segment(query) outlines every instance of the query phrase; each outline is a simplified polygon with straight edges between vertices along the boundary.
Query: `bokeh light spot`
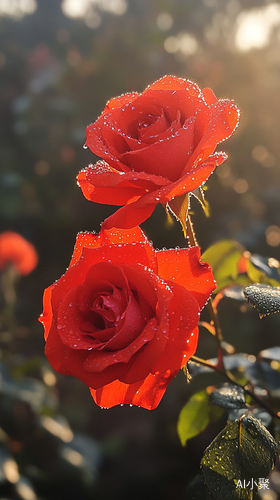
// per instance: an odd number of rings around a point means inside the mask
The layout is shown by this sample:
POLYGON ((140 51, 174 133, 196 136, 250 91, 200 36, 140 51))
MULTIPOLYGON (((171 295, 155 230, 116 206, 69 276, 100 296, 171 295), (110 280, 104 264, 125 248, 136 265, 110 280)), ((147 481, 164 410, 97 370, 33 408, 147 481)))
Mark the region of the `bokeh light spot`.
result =
POLYGON ((78 18, 88 18, 89 13, 94 11, 93 9, 97 7, 101 10, 109 12, 115 15, 124 15, 127 9, 127 4, 125 0, 63 0, 61 7, 63 12, 67 17, 78 18))
POLYGON ((230 166, 227 164, 223 164, 225 165, 221 165, 218 169, 217 167, 216 173, 218 177, 222 179, 230 176, 231 172, 230 166))
POLYGON ((96 12, 95 11, 91 11, 87 13, 85 17, 85 22, 88 27, 92 29, 94 29, 98 28, 101 24, 101 19, 100 15, 96 12))
POLYGON ((259 145, 252 150, 252 157, 256 160, 260 162, 265 168, 269 168, 273 166, 275 163, 275 159, 274 155, 269 152, 265 146, 259 145))
POLYGON ((239 194, 241 194, 245 193, 248 189, 248 183, 245 179, 239 178, 234 183, 233 187, 235 191, 239 194))
POLYGON ((156 23, 159 29, 163 30, 161 31, 166 31, 170 29, 172 27, 173 23, 173 19, 171 15, 169 13, 165 12, 161 12, 158 16, 156 20, 156 23))
POLYGON ((198 44, 195 37, 191 34, 186 32, 181 32, 176 36, 171 36, 166 39, 164 43, 164 49, 169 53, 175 53, 179 51, 184 55, 187 56, 194 54, 198 48, 198 44))
POLYGON ((164 42, 164 49, 169 53, 174 53, 178 50, 179 46, 179 44, 177 38, 173 36, 169 36, 164 42))
POLYGON ((7 480, 11 483, 16 483, 20 478, 19 474, 18 469, 17 463, 12 459, 7 459, 3 464, 3 470, 7 480))
POLYGON ((78 452, 69 447, 64 447, 61 452, 62 456, 69 462, 73 465, 78 466, 82 464, 83 463, 83 459, 82 455, 78 452))
POLYGON ((271 246, 276 247, 280 245, 280 227, 279 227, 276 225, 271 225, 266 229, 265 233, 267 244, 271 246))
POLYGON ((21 479, 16 485, 16 489, 18 493, 23 500, 35 500, 38 498, 37 497, 34 491, 29 483, 25 480, 23 480, 21 479))

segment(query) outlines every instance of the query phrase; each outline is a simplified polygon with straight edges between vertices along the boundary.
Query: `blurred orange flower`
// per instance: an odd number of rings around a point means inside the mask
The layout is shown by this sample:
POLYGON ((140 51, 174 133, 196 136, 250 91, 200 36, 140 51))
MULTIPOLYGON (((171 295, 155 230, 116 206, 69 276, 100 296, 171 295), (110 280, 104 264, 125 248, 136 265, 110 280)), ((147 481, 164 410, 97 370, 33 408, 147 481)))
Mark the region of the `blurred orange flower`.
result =
POLYGON ((14 264, 19 274, 26 275, 30 273, 36 267, 38 260, 37 252, 32 244, 26 240, 19 234, 11 231, 7 231, 0 234, 0 270, 2 270, 10 263, 14 264))

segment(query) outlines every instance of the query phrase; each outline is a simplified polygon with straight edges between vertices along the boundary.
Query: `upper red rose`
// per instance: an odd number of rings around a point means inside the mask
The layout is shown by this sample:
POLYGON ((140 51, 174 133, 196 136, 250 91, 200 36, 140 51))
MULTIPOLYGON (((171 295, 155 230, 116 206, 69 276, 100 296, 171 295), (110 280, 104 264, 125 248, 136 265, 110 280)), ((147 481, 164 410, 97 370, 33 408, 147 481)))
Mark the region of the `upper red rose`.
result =
POLYGON ((7 231, 0 234, 0 270, 3 270, 9 263, 14 265, 18 273, 22 275, 27 275, 36 267, 38 259, 37 253, 33 245, 22 237, 21 235, 15 232, 7 231))
POLYGON ((196 350, 198 335, 198 323, 200 312, 215 286, 210 266, 200 262, 199 247, 155 251, 141 230, 137 227, 130 230, 102 230, 99 235, 92 233, 78 233, 71 264, 65 274, 54 284, 44 291, 44 311, 40 319, 44 326, 46 343, 45 353, 52 366, 59 372, 77 377, 90 387, 92 395, 97 404, 103 407, 110 407, 120 404, 134 404, 151 410, 157 406, 171 380, 196 350))
POLYGON ((225 153, 214 153, 217 144, 229 137, 238 123, 239 111, 230 99, 218 100, 210 89, 202 90, 191 81, 173 76, 166 76, 145 89, 142 94, 130 93, 115 98, 109 101, 100 117, 86 129, 86 145, 98 156, 105 160, 89 166, 81 171, 77 178, 84 195, 89 200, 104 204, 125 205, 103 223, 106 229, 113 227, 129 228, 138 225, 151 215, 157 203, 165 204, 176 197, 192 191, 202 185, 217 166, 221 164, 227 157, 225 153))

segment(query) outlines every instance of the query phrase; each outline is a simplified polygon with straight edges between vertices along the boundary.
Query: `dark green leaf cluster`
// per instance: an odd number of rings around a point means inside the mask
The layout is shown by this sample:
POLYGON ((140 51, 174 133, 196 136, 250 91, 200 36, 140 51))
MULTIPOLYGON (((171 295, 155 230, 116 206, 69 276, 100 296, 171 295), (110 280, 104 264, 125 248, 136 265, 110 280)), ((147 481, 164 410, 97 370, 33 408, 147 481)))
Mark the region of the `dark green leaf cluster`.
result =
POLYGON ((218 373, 210 366, 217 367, 217 358, 205 361, 206 366, 190 361, 188 365, 189 373, 196 387, 201 387, 204 383, 206 388, 192 395, 180 413, 178 423, 178 433, 182 444, 186 445, 188 440, 198 435, 222 415, 226 416, 227 424, 206 449, 201 460, 201 472, 188 486, 186 496, 188 500, 205 499, 213 500, 250 499, 259 498, 257 494, 260 484, 260 480, 265 481, 278 456, 278 446, 273 436, 278 436, 279 418, 277 414, 280 409, 280 375, 278 369, 280 357, 280 347, 274 347, 260 352, 257 358, 244 354, 236 354, 224 357, 225 374, 234 379, 236 383, 221 383, 215 386, 211 385, 218 373), (273 411, 270 405, 273 400, 273 411))
POLYGON ((204 452, 201 462, 201 473, 190 484, 187 490, 187 496, 188 500, 210 499, 214 500, 249 499, 255 498, 258 488, 260 479, 266 477, 276 461, 278 450, 277 443, 266 427, 271 424, 272 417, 265 411, 261 409, 254 409, 245 403, 245 394, 243 388, 225 384, 211 392, 209 397, 206 391, 197 393, 192 396, 181 412, 178 424, 178 430, 181 441, 184 445, 187 440, 202 431, 211 420, 211 404, 224 408, 228 414, 228 422, 224 429, 220 432, 204 452))

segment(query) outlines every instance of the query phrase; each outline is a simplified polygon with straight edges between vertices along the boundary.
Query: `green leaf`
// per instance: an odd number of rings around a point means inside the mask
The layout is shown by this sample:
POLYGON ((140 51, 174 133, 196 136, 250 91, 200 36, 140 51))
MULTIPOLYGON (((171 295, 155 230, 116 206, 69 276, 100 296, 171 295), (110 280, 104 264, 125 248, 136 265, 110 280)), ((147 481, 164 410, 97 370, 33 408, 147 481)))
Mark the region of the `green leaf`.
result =
POLYGON ((205 391, 201 391, 193 395, 181 411, 179 416, 177 428, 179 437, 181 442, 184 447, 187 441, 197 435, 205 429, 209 422, 209 416, 208 393, 205 391))
POLYGON ((236 282, 238 274, 238 264, 245 250, 245 248, 236 241, 228 240, 223 240, 214 244, 205 251, 202 256, 202 261, 208 262, 212 268, 213 273, 217 284, 216 293, 232 283, 236 282))
POLYGON ((244 295, 254 308, 256 308, 259 313, 260 318, 264 317, 273 313, 280 312, 280 289, 273 286, 256 283, 256 284, 248 286, 244 289, 244 295))
POLYGON ((219 388, 215 390, 210 394, 209 399, 210 404, 214 404, 226 409, 233 409, 231 410, 243 408, 246 406, 245 399, 244 390, 237 386, 231 385, 226 383, 219 388))
POLYGON ((224 414, 224 409, 218 406, 212 405, 210 405, 209 410, 209 414, 210 422, 215 422, 221 418, 224 414))
MULTIPOLYGON (((271 468, 274 464, 277 456, 277 443, 271 435, 261 423, 257 419, 250 415, 243 415, 240 419, 228 424, 217 436, 206 450, 201 461, 201 471, 206 485, 215 499, 216 500, 251 499, 251 492, 249 488, 238 488, 238 481, 242 481, 250 482, 254 479, 258 484, 258 478, 265 478, 271 468)), ((254 487, 256 492, 257 486, 254 487)))

